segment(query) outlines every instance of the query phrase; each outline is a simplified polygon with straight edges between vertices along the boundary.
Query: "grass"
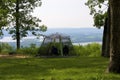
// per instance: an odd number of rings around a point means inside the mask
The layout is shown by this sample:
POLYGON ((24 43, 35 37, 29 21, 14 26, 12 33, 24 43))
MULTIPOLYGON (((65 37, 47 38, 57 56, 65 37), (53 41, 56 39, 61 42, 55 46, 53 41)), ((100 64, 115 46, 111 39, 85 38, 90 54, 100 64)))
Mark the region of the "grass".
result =
POLYGON ((108 63, 108 59, 107 58, 97 57, 76 57, 72 58, 26 58, 22 59, 14 58, 0 58, 0 80, 120 80, 120 76, 119 74, 105 73, 105 71, 107 67, 108 63))

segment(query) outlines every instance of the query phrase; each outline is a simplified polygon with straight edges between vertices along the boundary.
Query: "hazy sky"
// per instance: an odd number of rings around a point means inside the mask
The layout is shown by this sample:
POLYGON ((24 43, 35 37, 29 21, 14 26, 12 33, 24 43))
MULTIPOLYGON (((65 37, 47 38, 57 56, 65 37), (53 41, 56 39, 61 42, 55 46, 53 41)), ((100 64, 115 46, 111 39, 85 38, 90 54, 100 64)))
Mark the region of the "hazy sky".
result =
POLYGON ((92 16, 89 14, 89 10, 87 6, 85 6, 85 2, 88 0, 42 0, 42 6, 38 8, 35 9, 34 15, 38 17, 42 20, 42 23, 40 24, 44 24, 49 28, 72 28, 70 27, 74 28, 89 27, 93 27, 93 21, 92 16))

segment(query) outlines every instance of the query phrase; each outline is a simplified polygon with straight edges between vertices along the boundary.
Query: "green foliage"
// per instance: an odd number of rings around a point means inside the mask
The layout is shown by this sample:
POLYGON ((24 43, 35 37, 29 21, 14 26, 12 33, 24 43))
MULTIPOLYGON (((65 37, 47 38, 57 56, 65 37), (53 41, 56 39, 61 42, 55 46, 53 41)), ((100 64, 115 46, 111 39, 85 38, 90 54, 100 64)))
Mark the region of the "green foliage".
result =
MULTIPOLYGON (((14 48, 9 45, 10 44, 5 43, 1 43, 0 46, 1 44, 0 48, 0 52, 3 54, 4 54, 8 53, 13 52, 17 54, 29 55, 34 56, 38 54, 39 52, 39 55, 51 55, 51 49, 53 45, 57 47, 55 48, 59 49, 57 50, 60 51, 60 44, 58 43, 53 44, 51 43, 47 45, 43 46, 39 48, 38 46, 37 48, 35 44, 31 44, 30 47, 24 47, 16 51, 13 49, 14 48)), ((94 44, 83 45, 85 46, 81 45, 77 46, 74 45, 73 47, 69 47, 69 55, 82 56, 96 57, 100 56, 101 50, 101 45, 96 43, 92 43, 94 44)), ((60 53, 59 51, 59 55, 62 55, 60 53)))
POLYGON ((14 59, 4 58, 6 59, 2 58, 0 59, 0 63, 3 63, 0 66, 0 79, 3 80, 120 80, 120 74, 116 74, 110 73, 109 74, 105 73, 106 67, 107 69, 107 64, 109 63, 109 59, 108 58, 96 57, 76 57, 74 58, 30 58, 20 59, 12 58, 14 59))
POLYGON ((0 43, 0 53, 5 54, 10 52, 13 51, 12 45, 11 47, 8 43, 0 43))
MULTIPOLYGON (((74 45, 73 47, 69 47, 69 55, 80 56, 84 56, 95 57, 99 57, 101 54, 101 45, 97 43, 91 43, 93 44, 83 45, 78 45, 80 46, 74 45)), ((48 44, 47 44, 43 46, 41 46, 38 53, 41 55, 50 55, 51 53, 51 49, 53 45, 58 49, 59 52, 60 50, 60 44, 58 43, 50 43, 48 44)), ((59 54, 60 56, 60 53, 59 54)))
POLYGON ((97 26, 99 28, 105 24, 106 13, 102 14, 101 13, 97 13, 95 14, 94 15, 94 26, 97 26))
POLYGON ((41 29, 40 30, 44 32, 47 30, 47 26, 45 25, 41 25, 41 29))
POLYGON ((16 50, 11 46, 7 43, 0 43, 0 53, 3 54, 11 54, 9 53, 13 54, 11 53, 16 54, 29 55, 34 56, 38 53, 38 49, 40 48, 36 47, 36 45, 35 44, 31 44, 30 47, 24 47, 18 50, 16 50))
POLYGON ((91 44, 86 45, 82 46, 84 45, 74 46, 74 50, 75 49, 77 55, 80 56, 84 56, 95 57, 99 57, 101 53, 101 45, 97 43, 93 43, 91 44))
MULTIPOLYGON (((109 0, 89 0, 84 4, 88 6, 90 10, 90 14, 92 15, 98 12, 104 12, 99 9, 101 9, 104 3, 105 2, 109 0), (99 10, 97 10, 98 8, 99 10), (96 10, 96 8, 97 8, 97 9, 96 10)), ((106 3, 106 5, 107 5, 107 4, 106 3)))
POLYGON ((0 36, 4 35, 3 34, 2 30, 4 26, 5 27, 9 22, 9 20, 7 20, 7 18, 9 15, 8 16, 9 10, 8 4, 6 4, 8 0, 1 0, 0 3, 0 36))
MULTIPOLYGON (((43 32, 47 30, 47 27, 44 25, 40 26, 39 23, 42 21, 39 18, 35 17, 33 17, 31 13, 35 11, 33 10, 37 7, 40 7, 42 3, 41 0, 2 0, 0 4, 1 4, 0 7, 0 30, 5 26, 7 31, 8 30, 9 30, 9 34, 11 34, 14 40, 15 38, 17 41, 17 49, 19 49, 20 45, 20 39, 27 36, 28 35, 28 31, 30 31, 33 35, 38 36, 39 36, 41 31, 43 31, 43 32)), ((2 33, 2 31, 0 31, 0 36, 2 33)))
POLYGON ((16 51, 17 54, 29 55, 34 56, 38 53, 38 46, 37 48, 35 44, 31 44, 30 47, 24 47, 16 51))
POLYGON ((93 15, 94 22, 94 26, 98 27, 96 28, 101 28, 101 26, 103 26, 105 22, 105 18, 107 17, 106 13, 107 15, 106 11, 105 11, 101 8, 106 5, 106 7, 108 7, 108 0, 89 0, 84 4, 89 7, 90 11, 90 14, 93 15), (107 4, 105 4, 106 2, 107 4))
POLYGON ((10 6, 9 4, 11 14, 10 12, 10 15, 9 13, 10 17, 8 17, 11 21, 10 25, 11 23, 13 27, 9 27, 6 29, 10 31, 9 33, 13 35, 14 36, 12 36, 15 40, 17 35, 16 32, 17 28, 15 27, 18 27, 19 28, 20 38, 25 37, 26 37, 28 33, 27 31, 31 31, 32 34, 36 36, 41 31, 46 31, 47 27, 44 25, 40 26, 39 23, 40 22, 42 21, 36 17, 33 17, 31 13, 33 12, 35 8, 41 6, 41 2, 42 4, 41 0, 14 0, 12 1, 8 1, 12 4, 10 6), (18 24, 14 24, 16 23, 16 19, 18 19, 19 23, 18 21, 18 24), (17 9, 18 7, 18 11, 16 11, 17 9))

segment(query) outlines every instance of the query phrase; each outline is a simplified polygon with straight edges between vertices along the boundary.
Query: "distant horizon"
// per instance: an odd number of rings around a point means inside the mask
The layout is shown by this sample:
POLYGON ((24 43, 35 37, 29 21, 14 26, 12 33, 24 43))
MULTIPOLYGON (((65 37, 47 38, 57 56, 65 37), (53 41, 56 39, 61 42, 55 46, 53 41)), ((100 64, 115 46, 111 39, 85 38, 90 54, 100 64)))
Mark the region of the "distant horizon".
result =
MULTIPOLYGON (((76 43, 91 42, 101 42, 102 40, 103 29, 98 29, 94 27, 92 28, 87 27, 89 28, 83 28, 79 27, 81 28, 48 28, 48 29, 47 31, 42 33, 42 34, 46 35, 50 35, 56 33, 56 32, 64 35, 70 36, 72 43, 76 43)), ((27 45, 33 43, 37 44, 37 46, 39 42, 39 45, 42 40, 43 40, 42 36, 40 39, 37 39, 37 37, 32 35, 30 32, 27 37, 22 38, 21 41, 22 45, 26 44, 27 45)), ((17 41, 15 39, 14 41, 9 33, 8 35, 8 31, 4 31, 5 35, 4 34, 3 38, 0 39, 0 42, 6 42, 10 44, 11 45, 15 44, 13 45, 16 46, 15 42, 17 41)))
MULTIPOLYGON (((77 29, 83 29, 92 28, 93 29, 94 28, 99 29, 96 27, 46 27, 49 29, 74 29, 72 28, 77 29)), ((99 28, 102 29, 103 29, 103 27, 99 28)))
POLYGON ((56 29, 61 28, 98 28, 94 26, 93 25, 91 26, 47 26, 46 24, 47 28, 58 28, 56 29))

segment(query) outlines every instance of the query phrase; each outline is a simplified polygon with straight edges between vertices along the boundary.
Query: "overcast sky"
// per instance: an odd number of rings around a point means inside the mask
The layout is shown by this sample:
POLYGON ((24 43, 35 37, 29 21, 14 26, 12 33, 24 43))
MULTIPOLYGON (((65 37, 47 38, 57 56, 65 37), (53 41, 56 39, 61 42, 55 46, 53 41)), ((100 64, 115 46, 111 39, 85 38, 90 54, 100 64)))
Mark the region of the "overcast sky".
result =
POLYGON ((42 0, 42 6, 38 8, 35 9, 34 15, 38 17, 42 20, 42 23, 40 24, 44 24, 49 28, 79 28, 84 27, 82 28, 87 27, 93 27, 93 21, 92 17, 89 13, 89 10, 87 6, 85 6, 85 2, 88 0, 42 0))

